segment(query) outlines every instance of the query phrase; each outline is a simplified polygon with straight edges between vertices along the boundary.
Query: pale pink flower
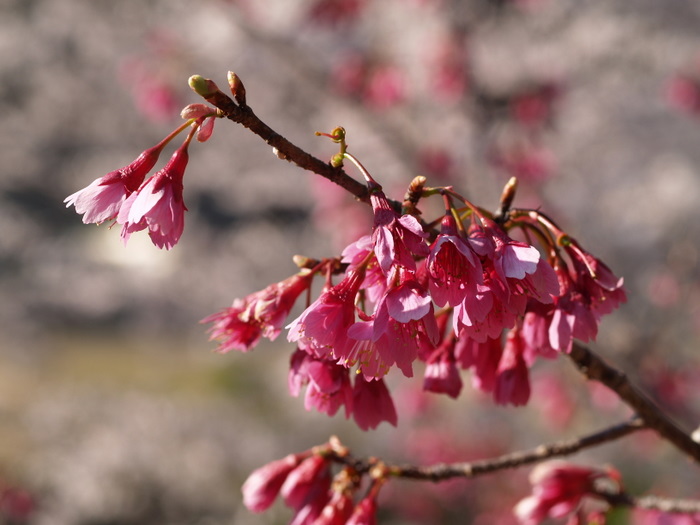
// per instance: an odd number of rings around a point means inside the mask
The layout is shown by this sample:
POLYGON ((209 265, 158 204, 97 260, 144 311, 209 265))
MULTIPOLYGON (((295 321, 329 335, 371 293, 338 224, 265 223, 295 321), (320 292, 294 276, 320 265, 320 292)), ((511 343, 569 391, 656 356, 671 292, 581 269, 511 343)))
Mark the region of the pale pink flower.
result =
POLYGON ((406 80, 404 75, 400 68, 391 64, 383 64, 373 68, 367 77, 363 95, 364 100, 369 107, 378 110, 386 110, 402 102, 405 98, 405 91, 406 80))
POLYGON ((606 483, 616 483, 610 473, 602 470, 579 466, 558 460, 540 464, 531 471, 530 481, 533 486, 533 494, 518 502, 513 511, 522 525, 536 525, 541 523, 547 518, 561 518, 572 515, 579 509, 583 499, 588 496, 596 497, 596 483, 600 480, 606 480, 606 483))
POLYGON ((139 188, 148 172, 154 167, 165 144, 161 143, 144 151, 130 164, 93 181, 89 186, 67 197, 64 201, 67 207, 74 205, 77 213, 83 214, 83 223, 99 223, 113 219, 117 216, 126 198, 139 188))
POLYGON ((159 248, 171 249, 179 240, 184 228, 184 214, 187 209, 183 200, 183 178, 188 159, 187 150, 192 134, 174 153, 164 168, 159 171, 145 182, 123 202, 116 221, 123 225, 121 235, 126 245, 131 234, 148 228, 152 242, 159 248))
POLYGON ((236 299, 231 307, 227 308, 200 321, 202 323, 213 323, 210 332, 210 340, 221 340, 218 351, 224 353, 234 349, 246 352, 256 345, 262 336, 274 341, 279 334, 284 323, 298 296, 310 287, 311 273, 300 274, 292 276, 280 282, 271 285, 242 299, 236 299))
POLYGON ((353 403, 353 417, 360 428, 366 430, 376 428, 383 420, 396 427, 398 418, 393 401, 383 379, 368 381, 361 376, 357 376, 355 380, 353 403))
POLYGON ((259 468, 252 472, 242 486, 243 500, 244 505, 252 512, 261 512, 270 507, 278 495, 283 484, 290 472, 298 466, 302 458, 298 455, 294 454, 290 454, 284 458, 267 464, 259 468))

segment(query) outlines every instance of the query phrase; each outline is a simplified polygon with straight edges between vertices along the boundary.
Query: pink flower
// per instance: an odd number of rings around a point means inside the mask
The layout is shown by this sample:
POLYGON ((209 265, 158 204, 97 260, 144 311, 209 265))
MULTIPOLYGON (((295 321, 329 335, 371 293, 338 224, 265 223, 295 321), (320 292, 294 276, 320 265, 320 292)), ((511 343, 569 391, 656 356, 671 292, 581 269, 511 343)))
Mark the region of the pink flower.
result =
POLYGON ((331 480, 330 465, 327 459, 319 455, 313 455, 303 461, 293 470, 289 473, 281 487, 280 492, 286 505, 291 508, 300 511, 306 507, 317 508, 319 513, 328 500, 331 480))
POLYGON ((334 490, 330 499, 314 522, 314 525, 345 525, 353 512, 353 501, 349 494, 344 490, 334 490))
POLYGON ((144 183, 124 201, 117 217, 117 222, 123 225, 121 235, 126 245, 131 234, 147 228, 152 241, 159 248, 171 249, 179 240, 184 228, 184 213, 187 209, 183 200, 183 178, 188 159, 187 149, 192 136, 191 133, 186 140, 174 153, 164 168, 159 171, 144 183))
POLYGON ((348 268, 346 274, 356 269, 362 264, 366 264, 365 278, 360 288, 365 291, 367 298, 371 303, 376 304, 379 300, 387 291, 387 285, 386 278, 375 257, 366 263, 367 256, 373 252, 373 244, 371 235, 366 235, 349 245, 343 250, 341 262, 348 263, 348 268))
POLYGON ((516 327, 508 332, 494 384, 494 398, 497 404, 511 404, 518 406, 527 404, 530 394, 529 369, 524 357, 525 346, 520 329, 516 327))
POLYGON ((377 507, 376 498, 371 495, 364 498, 358 503, 353 512, 346 525, 377 525, 376 517, 377 507))
POLYGON ((300 456, 295 454, 290 454, 284 458, 267 464, 253 471, 242 486, 243 498, 244 505, 252 512, 261 512, 270 507, 276 498, 283 484, 290 472, 298 466, 301 460, 300 456))
POLYGON ((374 213, 374 227, 372 239, 376 256, 383 273, 388 276, 392 267, 398 265, 412 271, 416 271, 415 257, 425 257, 429 255, 429 249, 424 240, 427 235, 416 218, 410 215, 400 216, 390 205, 381 189, 374 188, 370 185, 370 198, 374 213))
POLYGON ((154 167, 165 144, 161 143, 143 152, 130 164, 93 181, 89 186, 67 197, 64 201, 67 207, 74 205, 77 213, 83 214, 83 223, 99 223, 113 219, 117 216, 126 198, 139 188, 148 172, 154 167))
POLYGON ((430 253, 426 265, 429 277, 429 286, 432 298, 437 305, 441 307, 447 304, 454 307, 461 303, 468 294, 476 295, 477 285, 483 283, 481 263, 468 241, 459 236, 455 219, 451 214, 446 214, 442 220, 442 230, 430 248, 430 253))
POLYGON ((202 320, 201 323, 212 323, 210 340, 222 340, 217 351, 224 353, 234 349, 246 352, 256 345, 262 336, 272 340, 278 336, 285 321, 298 296, 310 287, 311 273, 303 274, 299 273, 242 299, 236 299, 231 307, 225 309, 202 320))
POLYGON ((623 286, 624 282, 622 278, 617 278, 610 269, 601 261, 585 250, 575 241, 571 240, 570 244, 566 245, 565 248, 573 264, 572 277, 578 286, 578 290, 590 301, 590 309, 598 320, 604 315, 610 313, 622 303, 626 302, 626 294, 623 286))
POLYGON ((349 271, 345 278, 338 284, 322 292, 318 299, 307 308, 298 318, 288 325, 289 331, 288 338, 289 342, 299 342, 307 350, 315 353, 318 357, 339 356, 347 342, 347 330, 355 321, 355 299, 364 278, 364 270, 360 268, 356 271, 349 271))
POLYGON ((461 376, 457 367, 454 352, 454 347, 456 342, 454 338, 450 338, 433 351, 427 361, 424 377, 423 390, 438 393, 444 393, 453 398, 457 398, 461 392, 462 386, 461 376))
POLYGON ((573 465, 563 461, 552 461, 538 465, 530 474, 530 481, 533 486, 533 491, 532 495, 520 501, 513 510, 520 523, 527 525, 536 525, 543 522, 547 518, 561 518, 572 514, 578 510, 584 497, 596 495, 596 481, 604 479, 610 482, 614 481, 609 472, 601 470, 573 465))
POLYGON ((500 338, 489 338, 482 342, 478 342, 465 335, 461 335, 457 340, 455 347, 455 358, 462 368, 466 369, 473 367, 472 383, 474 387, 484 392, 492 392, 496 383, 497 373, 503 350, 500 338))
POLYGON ((292 356, 290 363, 289 382, 290 393, 294 396, 298 396, 303 386, 307 385, 305 400, 305 409, 315 408, 320 412, 333 416, 341 406, 345 406, 346 419, 353 410, 353 390, 350 382, 349 369, 330 361, 319 359, 302 350, 297 350, 292 356))
POLYGON ((361 376, 357 376, 355 380, 353 403, 353 416, 357 424, 362 430, 366 430, 376 428, 383 420, 394 426, 397 426, 397 413, 392 399, 383 379, 371 381, 367 381, 361 376))
POLYGON ((357 341, 353 344, 347 344, 339 356, 341 363, 349 367, 359 362, 361 371, 367 379, 382 377, 393 364, 397 365, 407 377, 413 377, 412 364, 418 356, 419 350, 433 349, 439 339, 439 333, 430 296, 427 292, 417 281, 414 273, 404 270, 397 270, 396 275, 397 282, 389 289, 376 306, 374 315, 367 321, 357 322, 348 329, 347 336, 357 341))

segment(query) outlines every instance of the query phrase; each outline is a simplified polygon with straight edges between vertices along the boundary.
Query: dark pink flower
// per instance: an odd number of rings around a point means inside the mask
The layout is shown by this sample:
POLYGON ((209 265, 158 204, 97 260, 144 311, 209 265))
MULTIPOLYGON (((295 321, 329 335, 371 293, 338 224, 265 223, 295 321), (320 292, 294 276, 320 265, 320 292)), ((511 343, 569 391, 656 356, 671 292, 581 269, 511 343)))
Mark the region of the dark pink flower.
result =
POLYGON ((626 294, 623 286, 624 282, 622 278, 616 277, 607 265, 582 248, 577 242, 571 240, 570 244, 564 246, 573 263, 572 276, 577 285, 578 290, 590 301, 590 310, 598 320, 604 315, 609 314, 622 303, 626 302, 626 294))
POLYGON ((283 484, 290 472, 298 466, 301 460, 301 456, 294 454, 290 454, 284 458, 267 464, 255 470, 250 475, 244 483, 242 487, 244 505, 252 512, 261 512, 270 507, 278 495, 283 484))
POLYGON ((371 495, 364 498, 358 503, 353 512, 346 525, 376 525, 377 521, 376 519, 377 507, 376 498, 371 495))
POLYGON ((350 495, 345 491, 340 491, 334 490, 330 499, 314 522, 314 525, 345 525, 353 512, 353 501, 350 495))
POLYGON ((454 347, 456 342, 454 338, 449 338, 442 344, 432 352, 426 363, 426 367, 424 375, 423 390, 438 393, 444 393, 453 398, 457 398, 461 392, 462 386, 462 380, 456 362, 454 351, 454 347))
POLYGON ((210 340, 222 340, 217 351, 224 353, 234 349, 246 352, 256 345, 262 336, 272 340, 278 336, 285 321, 298 296, 310 287, 311 273, 303 274, 299 273, 282 281, 271 285, 242 299, 236 299, 231 307, 225 309, 202 320, 201 323, 213 323, 210 333, 210 340))
POLYGON ((525 360, 525 346, 520 329, 516 327, 508 332, 496 375, 493 394, 497 404, 512 404, 516 406, 526 405, 530 396, 530 386, 528 365, 525 360))
POLYGON ((184 214, 187 209, 183 200, 183 178, 188 160, 188 154, 187 150, 192 134, 190 134, 187 139, 174 153, 164 168, 159 171, 144 183, 124 201, 117 217, 117 222, 123 225, 121 235, 126 245, 131 234, 148 228, 152 242, 159 248, 171 249, 179 240, 184 228, 184 214))
POLYGON ((327 459, 319 455, 313 455, 303 461, 289 473, 281 487, 280 493, 288 507, 300 511, 311 504, 311 508, 317 508, 319 513, 330 497, 329 492, 331 480, 330 464, 327 459))
POLYGON ((374 213, 374 227, 372 238, 375 253, 380 266, 385 275, 389 275, 390 271, 394 266, 398 265, 412 271, 416 271, 415 257, 425 257, 429 255, 429 249, 424 240, 427 235, 416 218, 410 215, 401 216, 392 208, 383 192, 379 189, 370 188, 370 198, 374 213))
POLYGON ((441 232, 437 237, 430 248, 430 254, 427 260, 426 266, 429 277, 429 286, 432 298, 437 305, 441 307, 447 304, 454 307, 461 303, 467 294, 476 295, 477 285, 483 282, 481 263, 469 242, 459 235, 454 217, 450 213, 443 216, 441 232))
POLYGON ((561 518, 574 513, 578 510, 584 497, 596 495, 596 481, 603 479, 613 483, 610 473, 597 469, 578 466, 562 461, 552 461, 538 465, 530 474, 530 481, 533 486, 533 494, 520 501, 513 510, 522 525, 536 525, 543 522, 547 518, 561 518))
POLYGON ((165 144, 161 143, 144 151, 130 164, 93 181, 89 186, 67 197, 64 201, 67 207, 74 205, 77 213, 83 214, 83 223, 99 223, 113 219, 117 216, 126 198, 139 188, 148 172, 154 167, 165 144))
POLYGON ((353 416, 356 422, 361 429, 366 430, 376 428, 383 420, 394 426, 397 426, 397 413, 392 399, 383 379, 368 381, 358 375, 355 380, 353 403, 353 416))
POLYGON ((318 357, 339 356, 347 342, 347 330, 355 322, 355 299, 364 278, 364 268, 359 268, 355 271, 349 271, 345 278, 338 284, 322 292, 318 299, 313 303, 295 320, 288 326, 289 330, 288 338, 289 342, 299 342, 306 350, 314 352, 318 357))
POLYGON ((490 338, 480 343, 464 334, 457 339, 455 346, 455 359, 463 369, 473 368, 472 383, 474 387, 484 392, 492 392, 495 385, 499 364, 503 353, 503 349, 500 338, 490 338))

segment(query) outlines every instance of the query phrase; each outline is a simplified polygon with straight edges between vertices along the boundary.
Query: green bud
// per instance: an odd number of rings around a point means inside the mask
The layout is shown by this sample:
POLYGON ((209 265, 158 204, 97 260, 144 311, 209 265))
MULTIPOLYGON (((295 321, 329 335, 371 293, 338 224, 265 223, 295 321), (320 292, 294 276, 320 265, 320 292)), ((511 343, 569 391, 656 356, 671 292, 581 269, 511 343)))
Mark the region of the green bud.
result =
POLYGON ((194 75, 189 78, 188 83, 190 87, 194 92, 203 97, 206 98, 210 97, 220 91, 217 85, 211 80, 203 77, 199 75, 194 75))

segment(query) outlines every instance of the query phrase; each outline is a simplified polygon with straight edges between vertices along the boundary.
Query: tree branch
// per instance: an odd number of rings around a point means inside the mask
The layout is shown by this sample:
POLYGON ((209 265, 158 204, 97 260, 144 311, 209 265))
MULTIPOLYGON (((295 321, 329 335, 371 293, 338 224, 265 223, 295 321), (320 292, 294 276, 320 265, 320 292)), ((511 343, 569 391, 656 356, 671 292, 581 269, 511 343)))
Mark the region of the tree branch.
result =
MULTIPOLYGON (((393 465, 385 464, 385 467, 392 476, 417 480, 440 481, 458 477, 471 478, 488 473, 522 466, 539 462, 546 459, 573 454, 581 450, 615 440, 645 428, 643 421, 639 417, 634 417, 629 421, 615 425, 585 436, 541 445, 531 450, 514 452, 494 458, 471 462, 444 464, 438 464, 425 467, 409 465, 393 465)), ((337 461, 351 466, 360 472, 367 472, 376 464, 376 460, 364 460, 355 458, 351 455, 335 457, 337 461)))
POLYGON ((306 152, 276 132, 261 120, 257 116, 249 106, 238 105, 230 97, 219 91, 204 98, 222 112, 225 118, 242 125, 260 137, 268 144, 277 150, 278 157, 292 162, 301 168, 317 174, 340 186, 353 195, 359 200, 369 202, 367 187, 351 177, 344 171, 342 167, 336 168, 306 152))
POLYGON ((606 363, 603 359, 589 349, 575 342, 571 351, 568 355, 578 369, 586 378, 598 381, 614 391, 626 404, 632 408, 643 421, 645 426, 652 429, 696 462, 700 464, 700 443, 695 442, 688 433, 683 430, 650 399, 632 384, 623 372, 606 363))

